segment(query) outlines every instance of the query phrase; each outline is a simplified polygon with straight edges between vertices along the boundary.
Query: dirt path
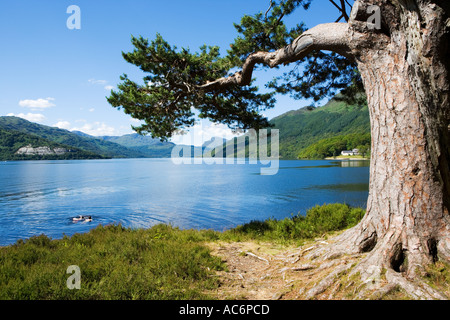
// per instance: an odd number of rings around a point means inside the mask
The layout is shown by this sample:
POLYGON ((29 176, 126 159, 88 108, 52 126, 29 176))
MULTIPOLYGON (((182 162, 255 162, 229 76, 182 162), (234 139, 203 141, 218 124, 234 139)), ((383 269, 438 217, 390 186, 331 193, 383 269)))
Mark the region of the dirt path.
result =
MULTIPOLYGON (((240 299, 263 300, 294 299, 302 299, 315 298, 319 299, 346 298, 341 295, 335 295, 344 283, 340 282, 333 288, 329 288, 326 281, 320 286, 314 286, 328 276, 331 270, 335 270, 354 262, 357 257, 343 257, 326 262, 319 265, 305 258, 304 254, 313 248, 327 244, 327 241, 319 241, 296 248, 292 247, 288 248, 266 243, 244 242, 216 242, 209 245, 212 250, 212 254, 221 257, 228 267, 227 271, 217 272, 222 284, 215 294, 220 299, 240 299), (313 287, 319 287, 319 291, 309 292, 313 287)), ((335 281, 334 277, 328 277, 330 285, 335 281)), ((351 278, 347 281, 351 283, 351 278)))

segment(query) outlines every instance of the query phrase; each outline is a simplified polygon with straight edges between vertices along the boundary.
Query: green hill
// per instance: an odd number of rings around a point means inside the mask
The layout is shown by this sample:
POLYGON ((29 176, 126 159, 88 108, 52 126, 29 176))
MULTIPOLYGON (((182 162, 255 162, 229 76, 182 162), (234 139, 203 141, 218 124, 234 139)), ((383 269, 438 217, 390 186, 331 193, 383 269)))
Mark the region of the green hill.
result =
POLYGON ((62 144, 57 143, 44 139, 32 134, 22 133, 17 131, 0 129, 0 161, 11 160, 61 160, 84 159, 94 159, 105 158, 97 154, 62 144), (41 154, 28 154, 25 152, 20 153, 19 150, 23 150, 23 148, 31 149, 40 148, 41 154))
MULTIPOLYGON (((343 137, 351 134, 364 135, 370 134, 370 125, 369 112, 367 106, 361 106, 349 105, 344 102, 337 99, 333 98, 324 106, 315 108, 311 107, 307 107, 297 110, 285 113, 271 120, 270 123, 274 125, 273 129, 279 129, 280 140, 280 157, 283 159, 297 159, 299 155, 303 158, 314 158, 311 153, 305 155, 304 149, 308 148, 314 149, 313 145, 322 140, 340 136, 343 137)), ((338 137, 335 141, 339 141, 338 137)), ((335 151, 340 153, 340 150, 335 151)))
MULTIPOLYGON (((271 120, 272 129, 279 129, 279 153, 281 159, 321 159, 332 156, 339 155, 341 151, 356 148, 360 149, 367 154, 370 148, 370 123, 369 114, 367 106, 362 106, 350 105, 333 97, 326 105, 319 107, 307 107, 287 112, 271 120)), ((234 154, 235 157, 249 157, 249 149, 248 151, 249 139, 240 139, 234 138, 234 143, 235 147, 234 154)), ((268 151, 270 155, 270 130, 269 128, 268 143, 268 151)), ((221 153, 226 156, 226 146, 224 145, 221 153)))
POLYGON ((371 137, 370 133, 352 133, 354 134, 339 135, 328 138, 322 139, 303 149, 299 152, 298 158, 303 159, 323 159, 327 157, 335 157, 340 155, 341 151, 348 150, 358 149, 360 154, 365 157, 369 156, 370 152, 371 137))
POLYGON ((95 138, 87 135, 83 136, 66 130, 33 123, 18 117, 0 117, 0 129, 10 132, 13 132, 36 136, 46 141, 46 143, 50 142, 62 145, 69 146, 76 149, 82 150, 91 154, 95 154, 100 157, 113 158, 131 158, 146 157, 146 155, 136 150, 132 150, 116 143, 95 138))

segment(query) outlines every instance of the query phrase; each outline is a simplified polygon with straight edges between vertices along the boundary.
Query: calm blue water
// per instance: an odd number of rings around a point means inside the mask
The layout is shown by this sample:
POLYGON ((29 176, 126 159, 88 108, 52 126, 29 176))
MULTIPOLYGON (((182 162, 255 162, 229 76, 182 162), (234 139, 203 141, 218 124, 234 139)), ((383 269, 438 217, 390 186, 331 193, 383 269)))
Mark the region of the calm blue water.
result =
POLYGON ((120 223, 127 227, 149 227, 162 222, 183 228, 207 228, 222 230, 253 220, 262 220, 270 217, 282 218, 305 213, 307 209, 317 204, 344 202, 354 206, 365 207, 368 194, 369 168, 367 162, 345 162, 324 160, 320 161, 280 161, 280 169, 276 175, 260 175, 260 165, 212 165, 206 164, 176 165, 169 159, 122 159, 114 160, 0 162, 0 245, 9 245, 17 240, 44 233, 54 239, 80 232, 85 232, 99 224, 120 223), (79 215, 92 215, 93 222, 72 222, 72 217, 79 215))

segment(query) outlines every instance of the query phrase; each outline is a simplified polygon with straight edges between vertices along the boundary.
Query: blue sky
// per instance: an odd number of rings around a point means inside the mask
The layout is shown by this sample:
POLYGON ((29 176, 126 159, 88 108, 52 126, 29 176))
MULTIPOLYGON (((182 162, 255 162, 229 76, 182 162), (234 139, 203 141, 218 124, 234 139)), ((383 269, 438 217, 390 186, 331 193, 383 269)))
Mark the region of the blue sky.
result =
MULTIPOLYGON (((224 53, 237 34, 233 26, 245 14, 253 14, 267 9, 269 0, 173 0, 159 1, 129 0, 125 1, 111 0, 38 0, 3 1, 0 10, 0 37, 1 49, 0 72, 1 76, 0 115, 16 115, 41 124, 82 131, 92 135, 119 135, 132 133, 131 125, 137 123, 127 115, 109 105, 105 98, 120 80, 119 76, 126 72, 131 79, 141 82, 142 75, 136 67, 125 62, 120 53, 132 51, 131 35, 140 35, 152 39, 158 32, 170 43, 179 47, 188 47, 193 51, 204 44, 220 46, 224 53), (81 30, 67 28, 66 21, 71 15, 66 12, 69 5, 77 5, 81 10, 81 30)), ((325 22, 333 22, 338 15, 336 9, 326 0, 315 0, 309 11, 298 9, 287 22, 304 21, 309 27, 325 22)), ((297 109, 311 103, 307 101, 296 101, 284 96, 278 96, 276 108, 264 112, 270 119, 289 110, 297 109)), ((202 127, 211 135, 228 132, 224 126, 211 126, 207 121, 202 127)), ((274 75, 276 71, 263 71, 255 74, 261 86, 274 75)))

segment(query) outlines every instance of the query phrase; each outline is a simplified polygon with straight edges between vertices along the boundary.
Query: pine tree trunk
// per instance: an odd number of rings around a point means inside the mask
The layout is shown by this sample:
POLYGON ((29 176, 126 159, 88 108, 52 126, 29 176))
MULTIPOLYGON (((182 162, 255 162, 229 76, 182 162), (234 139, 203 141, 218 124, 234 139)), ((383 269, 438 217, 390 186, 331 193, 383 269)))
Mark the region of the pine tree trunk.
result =
POLYGON ((381 8, 387 22, 391 23, 374 37, 373 33, 367 32, 359 21, 353 21, 351 28, 352 45, 366 90, 370 114, 372 141, 369 195, 366 215, 359 225, 342 235, 340 248, 345 247, 347 252, 370 252, 362 266, 376 265, 412 276, 425 265, 440 258, 449 261, 450 255, 450 218, 449 213, 450 191, 449 97, 448 40, 448 16, 442 8, 424 1, 405 1, 400 5, 386 5, 381 8))

